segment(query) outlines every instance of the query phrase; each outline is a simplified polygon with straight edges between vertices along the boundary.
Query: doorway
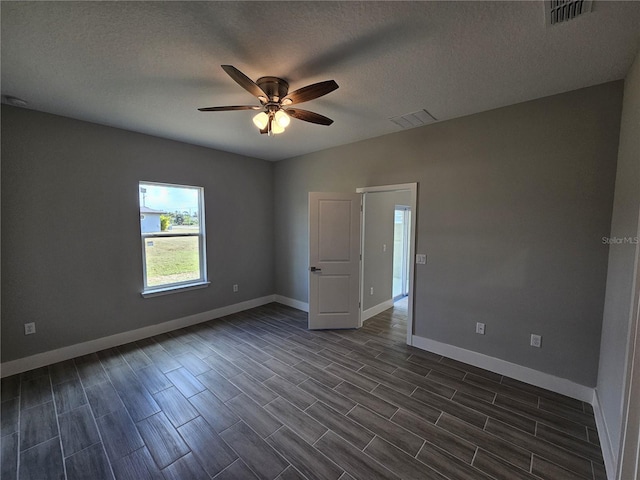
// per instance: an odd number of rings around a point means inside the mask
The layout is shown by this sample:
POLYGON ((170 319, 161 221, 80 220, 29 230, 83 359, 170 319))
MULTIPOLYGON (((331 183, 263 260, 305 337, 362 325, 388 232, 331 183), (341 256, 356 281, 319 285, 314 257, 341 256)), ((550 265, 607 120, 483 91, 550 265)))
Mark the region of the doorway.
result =
POLYGON ((388 292, 386 297, 377 299, 373 303, 376 307, 380 307, 379 312, 394 306, 392 281, 393 273, 391 260, 386 274, 378 275, 379 270, 372 268, 372 263, 376 264, 376 255, 379 259, 387 255, 394 257, 396 248, 386 248, 395 243, 394 228, 396 206, 406 207, 403 220, 403 242, 406 248, 398 250, 405 259, 402 263, 405 267, 404 277, 400 281, 400 290, 404 290, 402 302, 406 302, 407 345, 412 345, 413 339, 414 273, 415 266, 412 260, 415 256, 416 210, 417 206, 417 183, 402 184, 356 188, 356 192, 363 194, 363 210, 362 249, 360 303, 362 307, 360 324, 376 312, 377 308, 370 308, 370 301, 380 292, 375 287, 372 291, 370 283, 377 279, 383 279, 388 281, 388 292), (378 229, 384 223, 391 230, 389 240, 380 240, 378 229), (386 204, 388 198, 394 199, 390 206, 389 214, 377 215, 379 204, 386 204), (369 222, 372 217, 381 221, 369 222), (373 229, 366 228, 373 224, 373 229), (383 201, 380 197, 387 197, 383 201))
POLYGON ((406 326, 407 344, 412 345, 413 339, 414 271, 417 196, 417 183, 356 188, 356 194, 317 192, 309 192, 309 329, 360 328, 364 320, 394 306, 392 294, 392 248, 387 248, 394 243, 394 223, 395 206, 400 205, 408 207, 406 242, 407 248, 406 297, 406 326), (390 205, 388 213, 381 229, 390 231, 388 238, 386 232, 374 232, 382 223, 375 221, 370 224, 375 228, 369 232, 367 218, 377 219, 375 204, 390 205), (368 279, 384 279, 388 284, 378 288, 369 284, 366 288, 368 301, 365 302, 365 287, 368 283, 368 279), (368 257, 384 257, 382 262, 367 261, 368 257), (375 270, 381 264, 386 273, 378 274, 375 270), (344 266, 346 270, 334 270, 344 266), (384 298, 375 297, 382 293, 384 298))
POLYGON ((396 205, 394 212, 394 229, 393 252, 393 268, 392 291, 392 296, 394 303, 408 296, 409 290, 409 277, 410 225, 411 210, 409 206, 401 205, 396 205))

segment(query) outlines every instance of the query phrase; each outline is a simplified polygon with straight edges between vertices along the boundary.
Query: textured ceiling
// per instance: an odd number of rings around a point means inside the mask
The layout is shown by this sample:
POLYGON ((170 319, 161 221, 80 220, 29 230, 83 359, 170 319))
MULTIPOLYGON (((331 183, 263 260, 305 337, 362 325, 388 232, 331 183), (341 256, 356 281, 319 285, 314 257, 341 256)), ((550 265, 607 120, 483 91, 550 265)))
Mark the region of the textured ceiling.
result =
POLYGON ((640 2, 595 1, 592 12, 565 24, 545 27, 543 1, 485 2, 2 2, 1 7, 1 94, 27 99, 29 108, 275 161, 400 130, 389 118, 425 108, 440 121, 618 79, 624 78, 640 45, 640 2), (299 105, 336 120, 329 128, 294 120, 284 134, 271 138, 259 134, 251 121, 252 111, 199 113, 197 107, 258 103, 220 69, 221 64, 232 64, 254 80, 262 76, 279 76, 289 81, 292 90, 319 81, 334 79, 341 87, 330 95, 299 105))

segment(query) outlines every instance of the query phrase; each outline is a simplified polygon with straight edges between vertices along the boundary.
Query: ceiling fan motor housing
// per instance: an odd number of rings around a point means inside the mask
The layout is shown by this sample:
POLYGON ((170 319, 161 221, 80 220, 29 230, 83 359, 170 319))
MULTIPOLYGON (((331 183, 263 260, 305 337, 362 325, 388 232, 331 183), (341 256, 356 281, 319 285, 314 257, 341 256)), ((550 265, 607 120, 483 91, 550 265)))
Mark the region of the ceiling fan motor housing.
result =
POLYGON ((262 103, 274 102, 278 102, 284 98, 287 94, 289 89, 289 83, 280 78, 271 76, 266 76, 258 79, 256 83, 264 92, 268 97, 267 102, 262 103))

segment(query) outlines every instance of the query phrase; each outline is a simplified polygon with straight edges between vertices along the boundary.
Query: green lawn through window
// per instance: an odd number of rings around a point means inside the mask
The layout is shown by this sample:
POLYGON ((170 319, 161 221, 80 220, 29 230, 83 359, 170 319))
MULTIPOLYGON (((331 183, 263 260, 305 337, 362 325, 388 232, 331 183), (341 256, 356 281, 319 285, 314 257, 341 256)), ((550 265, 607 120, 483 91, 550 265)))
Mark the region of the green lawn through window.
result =
POLYGON ((145 242, 146 264, 147 270, 147 286, 155 286, 191 280, 200 279, 198 237, 163 237, 148 238, 145 242), (152 242, 152 247, 148 244, 152 242))

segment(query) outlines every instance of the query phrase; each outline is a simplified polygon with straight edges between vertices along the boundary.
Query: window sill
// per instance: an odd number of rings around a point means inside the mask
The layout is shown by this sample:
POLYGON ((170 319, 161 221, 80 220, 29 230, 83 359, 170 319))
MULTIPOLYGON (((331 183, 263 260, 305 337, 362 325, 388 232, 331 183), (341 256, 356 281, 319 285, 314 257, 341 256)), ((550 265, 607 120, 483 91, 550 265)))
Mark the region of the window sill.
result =
POLYGON ((160 296, 198 289, 205 288, 209 286, 210 282, 206 281, 204 282, 196 283, 185 285, 174 286, 148 290, 141 292, 141 297, 146 298, 160 296))

